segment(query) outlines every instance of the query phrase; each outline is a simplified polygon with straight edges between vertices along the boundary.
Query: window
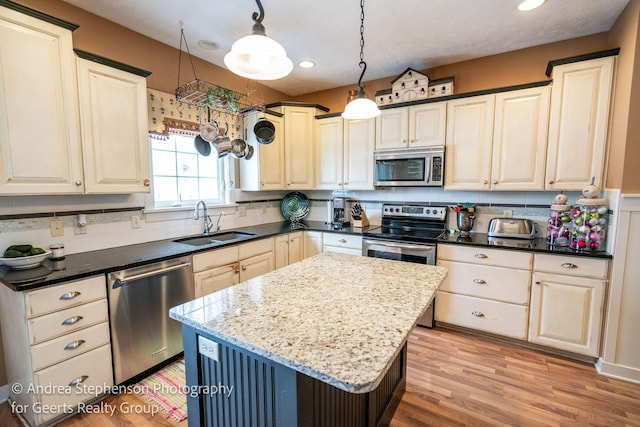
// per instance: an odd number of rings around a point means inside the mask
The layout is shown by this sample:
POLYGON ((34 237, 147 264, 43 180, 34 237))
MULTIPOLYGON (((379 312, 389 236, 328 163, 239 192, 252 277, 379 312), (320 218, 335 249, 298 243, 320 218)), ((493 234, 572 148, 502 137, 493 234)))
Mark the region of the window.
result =
POLYGON ((192 136, 170 134, 167 140, 150 138, 154 204, 155 208, 175 206, 189 206, 200 200, 204 200, 209 204, 223 204, 227 202, 225 187, 227 172, 226 162, 215 155, 205 157, 197 153, 192 136))

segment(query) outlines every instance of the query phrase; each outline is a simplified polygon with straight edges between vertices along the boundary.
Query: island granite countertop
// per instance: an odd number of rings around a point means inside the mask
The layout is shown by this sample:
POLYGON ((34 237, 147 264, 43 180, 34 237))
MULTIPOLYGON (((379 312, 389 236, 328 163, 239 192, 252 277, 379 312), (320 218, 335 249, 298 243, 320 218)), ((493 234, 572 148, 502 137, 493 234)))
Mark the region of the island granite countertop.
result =
POLYGON ((447 273, 446 268, 327 252, 170 309, 170 317, 196 329, 205 334, 222 340, 351 393, 366 393, 376 388, 406 341, 410 332, 426 309, 447 273))

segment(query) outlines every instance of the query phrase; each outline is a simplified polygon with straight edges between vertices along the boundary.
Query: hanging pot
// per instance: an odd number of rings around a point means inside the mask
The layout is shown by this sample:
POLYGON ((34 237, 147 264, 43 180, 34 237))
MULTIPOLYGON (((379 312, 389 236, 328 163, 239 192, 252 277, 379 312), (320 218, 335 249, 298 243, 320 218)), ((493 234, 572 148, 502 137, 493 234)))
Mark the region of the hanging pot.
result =
POLYGON ((232 146, 230 138, 224 136, 216 139, 212 144, 216 151, 218 155, 218 157, 222 157, 232 151, 233 146, 232 146))
POLYGON ((211 146, 210 142, 204 139, 201 135, 197 135, 194 139, 194 141, 195 147, 198 153, 203 156, 209 156, 211 152, 211 146))
POLYGON ((254 147, 251 145, 247 144, 246 154, 244 155, 244 159, 246 160, 250 160, 252 157, 254 153, 254 147))
POLYGON ((238 158, 242 158, 245 157, 247 148, 247 142, 242 139, 237 138, 232 141, 231 140, 232 149, 231 153, 234 157, 238 158))
POLYGON ((258 142, 261 144, 269 144, 274 141, 275 137, 275 128, 274 124, 264 117, 260 118, 254 126, 254 133, 258 142))
POLYGON ((218 138, 219 134, 218 125, 215 121, 212 123, 207 123, 200 126, 200 131, 201 137, 205 140, 210 142, 214 142, 218 138))

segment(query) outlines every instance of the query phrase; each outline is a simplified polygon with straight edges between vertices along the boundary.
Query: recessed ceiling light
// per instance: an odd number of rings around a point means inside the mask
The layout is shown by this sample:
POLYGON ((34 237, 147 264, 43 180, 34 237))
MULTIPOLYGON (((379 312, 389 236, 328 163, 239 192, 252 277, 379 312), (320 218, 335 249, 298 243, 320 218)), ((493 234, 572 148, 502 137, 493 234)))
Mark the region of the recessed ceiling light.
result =
POLYGON ((308 60, 304 60, 302 61, 301 61, 297 64, 302 68, 311 68, 315 66, 315 63, 312 61, 308 60))
POLYGON ((535 9, 539 7, 543 4, 544 4, 546 0, 524 0, 519 4, 518 9, 518 10, 523 11, 527 11, 535 9))
POLYGON ((197 42, 198 46, 205 50, 215 50, 219 49, 219 45, 215 42, 206 40, 201 40, 197 42))

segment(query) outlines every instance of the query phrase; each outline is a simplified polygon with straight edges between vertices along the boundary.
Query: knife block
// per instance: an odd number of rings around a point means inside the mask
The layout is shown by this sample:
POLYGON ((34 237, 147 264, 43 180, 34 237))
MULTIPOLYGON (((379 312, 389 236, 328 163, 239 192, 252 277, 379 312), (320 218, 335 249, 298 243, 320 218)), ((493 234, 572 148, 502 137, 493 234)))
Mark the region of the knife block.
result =
POLYGON ((369 225, 369 222, 365 212, 363 210, 360 215, 360 220, 353 219, 352 226, 354 227, 361 228, 369 225))

